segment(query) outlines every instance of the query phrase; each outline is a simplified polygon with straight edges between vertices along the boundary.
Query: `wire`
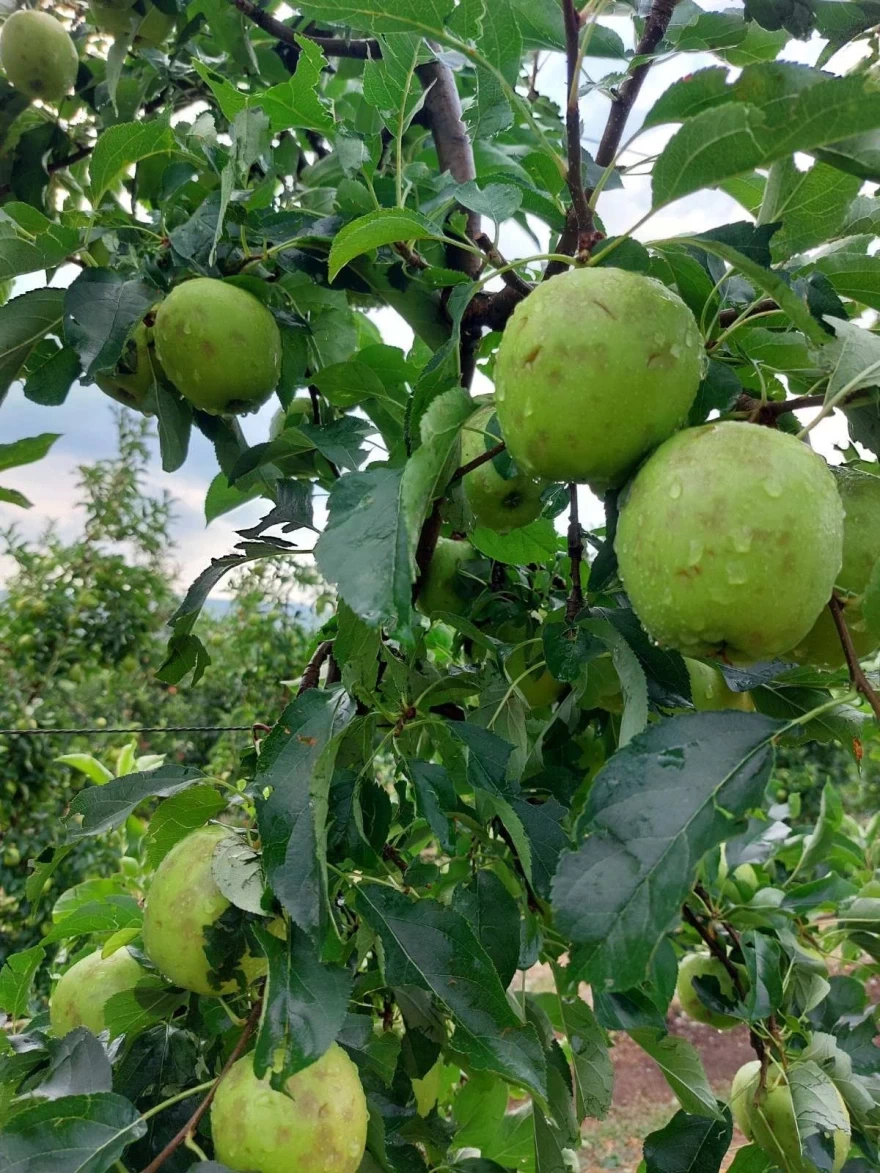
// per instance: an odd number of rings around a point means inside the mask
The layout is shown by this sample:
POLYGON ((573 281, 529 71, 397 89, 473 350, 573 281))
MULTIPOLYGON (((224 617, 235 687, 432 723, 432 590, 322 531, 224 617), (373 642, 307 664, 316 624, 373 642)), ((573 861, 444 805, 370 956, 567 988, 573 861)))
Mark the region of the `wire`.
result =
POLYGON ((0 736, 28 736, 51 735, 61 736, 126 734, 151 733, 194 733, 234 731, 239 732, 251 732, 253 725, 238 726, 167 727, 163 726, 132 728, 81 728, 75 729, 53 728, 19 729, 0 729, 0 736))

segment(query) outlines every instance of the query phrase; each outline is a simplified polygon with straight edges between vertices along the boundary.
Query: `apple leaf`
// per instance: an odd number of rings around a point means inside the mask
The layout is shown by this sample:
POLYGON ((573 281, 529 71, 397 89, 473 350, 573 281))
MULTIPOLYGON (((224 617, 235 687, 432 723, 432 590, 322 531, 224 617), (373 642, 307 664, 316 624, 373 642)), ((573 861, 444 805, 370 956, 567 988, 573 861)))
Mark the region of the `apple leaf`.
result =
POLYGON ((361 255, 386 245, 413 240, 442 238, 442 230, 421 214, 413 211, 399 208, 387 208, 368 213, 344 226, 336 235, 330 250, 328 275, 331 282, 335 279, 340 270, 352 260, 361 255))
POLYGON ((630 1036, 656 1063, 684 1111, 717 1120, 723 1120, 723 1114, 719 1109, 698 1051, 687 1039, 666 1033, 655 1028, 645 1027, 629 1031, 630 1036))
POLYGON ((27 1008, 34 976, 45 956, 45 950, 40 946, 35 946, 29 949, 9 955, 0 973, 0 1008, 13 1022, 24 1015, 27 1008))
POLYGON ((111 1169, 126 1147, 144 1135, 148 1128, 136 1108, 125 1098, 109 1091, 87 1095, 72 1095, 26 1107, 7 1121, 0 1139, 0 1168, 30 1173, 45 1170, 54 1173, 75 1173, 87 1169, 102 1173, 111 1169))
POLYGON ((47 334, 60 332, 63 316, 65 290, 58 287, 32 290, 8 301, 0 310, 0 405, 4 400, 10 386, 35 346, 47 334))
POLYGON ((112 1070, 104 1048, 87 1027, 79 1026, 60 1039, 50 1039, 48 1044, 49 1054, 49 1066, 39 1083, 33 1088, 33 1096, 48 1100, 57 1100, 66 1096, 107 1092, 112 1091, 112 1070))
POLYGON ((99 787, 81 790, 70 804, 70 816, 82 815, 81 825, 69 821, 67 839, 71 842, 107 831, 119 825, 146 799, 152 797, 168 797, 204 781, 205 777, 202 772, 194 768, 169 765, 115 779, 99 787))
POLYGON ((663 1128, 649 1134, 645 1139, 643 1148, 646 1173, 718 1173, 732 1138, 732 1121, 728 1111, 715 1119, 702 1115, 692 1115, 680 1110, 663 1128))

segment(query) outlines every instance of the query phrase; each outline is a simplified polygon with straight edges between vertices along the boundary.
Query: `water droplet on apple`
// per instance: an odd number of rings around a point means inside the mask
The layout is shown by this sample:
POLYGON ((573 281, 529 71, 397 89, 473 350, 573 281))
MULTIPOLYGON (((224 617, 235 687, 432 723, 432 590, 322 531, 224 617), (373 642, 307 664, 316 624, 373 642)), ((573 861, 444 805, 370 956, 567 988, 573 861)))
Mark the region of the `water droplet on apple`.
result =
POLYGON ((775 499, 781 497, 783 492, 783 488, 779 481, 771 477, 767 477, 763 482, 763 487, 768 496, 775 499))
POLYGON ((672 482, 669 488, 669 498, 676 501, 681 495, 682 491, 682 485, 678 482, 672 482))
POLYGON ((703 545, 699 540, 691 539, 689 546, 689 558, 688 565, 692 567, 698 565, 703 555, 703 545))
POLYGON ((729 563, 727 567, 727 580, 732 585, 745 585, 748 581, 748 574, 744 566, 740 563, 729 563))

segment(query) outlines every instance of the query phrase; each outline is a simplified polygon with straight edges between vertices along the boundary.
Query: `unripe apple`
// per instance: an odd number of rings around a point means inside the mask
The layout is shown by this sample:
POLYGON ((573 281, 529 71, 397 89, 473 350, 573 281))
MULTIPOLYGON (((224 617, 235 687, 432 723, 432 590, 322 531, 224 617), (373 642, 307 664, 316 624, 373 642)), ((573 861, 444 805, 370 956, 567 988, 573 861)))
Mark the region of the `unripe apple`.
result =
POLYGON ((698 1022, 715 1027, 720 1030, 727 1030, 739 1025, 741 1020, 729 1015, 713 1011, 701 1001, 692 983, 694 978, 712 977, 718 980, 722 994, 731 1001, 738 999, 732 978, 720 960, 706 953, 691 953, 683 957, 679 965, 676 992, 683 1011, 691 1018, 698 1022))
POLYGON ((146 972, 130 953, 127 947, 121 947, 104 959, 100 948, 80 960, 64 973, 54 988, 50 1001, 50 1020, 53 1033, 61 1038, 77 1027, 84 1026, 97 1035, 105 1029, 104 1012, 105 1004, 112 995, 132 989, 146 972))
POLYGON ((147 2, 143 13, 133 8, 132 3, 118 3, 111 0, 89 0, 89 8, 95 26, 102 31, 117 38, 127 35, 134 26, 133 47, 156 48, 166 40, 173 28, 175 21, 173 16, 162 11, 154 5, 147 2))
POLYGON ((74 43, 63 25, 48 13, 35 10, 19 10, 7 18, 0 33, 0 62, 10 84, 31 99, 41 99, 54 102, 66 95, 74 85, 79 65, 78 55, 74 43))
MULTIPOLYGON (((843 560, 836 586, 854 597, 844 601, 844 618, 859 659, 869 656, 880 644, 880 640, 867 628, 861 608, 861 597, 867 588, 874 565, 880 557, 880 478, 858 470, 847 468, 835 470, 837 485, 845 511, 843 534, 843 560)), ((820 615, 810 632, 791 653, 791 658, 798 662, 829 670, 840 668, 846 663, 842 645, 830 612, 826 609, 820 615)))
MULTIPOLYGON (((501 533, 529 524, 540 515, 543 503, 542 494, 547 482, 534 479, 519 471, 506 452, 468 473, 463 479, 464 495, 477 523, 501 533), (510 467, 513 475, 505 476, 496 466, 510 467)), ((467 421, 462 431, 460 461, 463 466, 498 444, 499 437, 491 433, 490 426, 495 418, 494 406, 487 405, 479 408, 467 421)))
POLYGON ((102 391, 117 402, 137 410, 142 410, 147 397, 153 386, 154 380, 162 377, 163 372, 154 348, 151 333, 143 322, 140 322, 126 342, 120 359, 113 371, 98 374, 95 381, 102 391))
POLYGON ((196 407, 211 414, 239 414, 254 410, 266 401, 277 383, 281 362, 281 339, 277 324, 268 309, 253 295, 240 287, 213 278, 196 278, 177 286, 159 306, 154 329, 156 347, 164 370, 183 396, 196 407))
POLYGON ((554 678, 545 664, 540 643, 525 643, 515 648, 505 659, 505 671, 510 682, 516 686, 530 708, 542 708, 555 702, 564 691, 565 685, 554 678))
MULTIPOLYGON (((215 986, 210 981, 211 965, 205 952, 206 937, 205 930, 214 924, 231 905, 219 889, 212 875, 212 859, 218 844, 235 834, 228 827, 210 825, 195 830, 178 842, 162 860, 154 875, 147 897, 143 925, 144 951, 156 967, 173 983, 202 995, 221 996, 238 990, 237 982, 232 979, 215 986)), ((265 960, 244 953, 238 961, 247 979, 251 981, 265 972, 265 960)))
POLYGON ((722 886, 722 894, 728 899, 736 903, 746 903, 751 900, 760 887, 760 881, 753 865, 749 863, 744 863, 737 866, 724 882, 722 886))
POLYGON ((621 509, 615 543, 621 579, 647 632, 659 643, 691 656, 721 655, 738 662, 768 660, 790 651, 809 631, 830 596, 842 561, 843 510, 834 480, 822 458, 789 434, 743 422, 725 421, 682 431, 662 445, 636 474, 621 509))
POLYGON ((220 1083, 211 1108, 211 1128, 217 1161, 238 1173, 290 1173, 294 1170, 313 1173, 356 1173, 365 1152, 368 1116, 366 1100, 356 1067, 343 1050, 334 1042, 320 1059, 288 1079, 282 1092, 271 1089, 268 1073, 262 1081, 254 1075, 252 1054, 239 1059, 220 1083))
POLYGON ((755 712, 755 706, 749 692, 737 692, 729 688, 721 672, 714 667, 686 657, 685 661, 690 681, 693 704, 697 711, 716 711, 728 709, 734 709, 747 712, 755 712))
POLYGON ((587 666, 587 681, 579 701, 580 707, 584 709, 593 709, 598 708, 613 713, 623 713, 623 699, 619 676, 610 655, 605 654, 590 660, 587 666))
MULTIPOLYGON (((775 1065, 768 1068, 765 1083, 761 1088, 761 1063, 756 1059, 744 1065, 735 1076, 731 1092, 731 1110, 738 1126, 748 1140, 752 1141, 768 1155, 775 1164, 788 1173, 817 1173, 817 1166, 802 1153, 799 1130, 790 1088, 784 1071, 775 1065)), ((832 1173, 839 1173, 847 1159, 850 1146, 849 1128, 836 1130, 833 1137, 834 1152, 832 1173)), ((836 1086, 832 1084, 843 1118, 849 1121, 848 1111, 836 1086)))
POLYGON ((542 284, 517 307, 504 332, 495 365, 497 414, 511 454, 522 472, 552 481, 582 481, 599 490, 620 483, 639 459, 684 424, 700 383, 704 364, 703 341, 692 314, 677 294, 652 278, 618 268, 575 268, 542 284))
POLYGON ((425 615, 432 617, 441 612, 463 615, 473 592, 472 585, 462 579, 459 572, 463 566, 477 556, 471 544, 464 540, 439 537, 432 558, 422 578, 416 606, 425 615))

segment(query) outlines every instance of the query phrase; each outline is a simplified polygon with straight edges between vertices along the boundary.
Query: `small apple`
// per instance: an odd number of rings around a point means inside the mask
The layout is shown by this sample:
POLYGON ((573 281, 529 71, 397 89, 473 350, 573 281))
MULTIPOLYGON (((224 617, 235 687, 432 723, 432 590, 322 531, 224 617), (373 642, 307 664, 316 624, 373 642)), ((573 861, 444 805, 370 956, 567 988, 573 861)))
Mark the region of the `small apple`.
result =
POLYGON ((523 473, 552 481, 585 481, 598 490, 619 484, 639 459, 684 424, 698 389, 705 361, 702 338, 692 314, 678 295, 653 278, 617 268, 575 268, 542 284, 516 308, 504 332, 496 360, 496 403, 500 424, 512 456, 523 473))
MULTIPOLYGON (((173 983, 202 995, 217 996, 235 992, 239 986, 233 978, 215 987, 211 981, 211 966, 205 951, 206 929, 213 925, 231 905, 215 883, 212 871, 212 860, 217 844, 235 834, 228 827, 210 825, 195 830, 177 843, 162 860, 155 873, 147 897, 143 925, 144 951, 156 967, 173 983)), ((252 981, 265 972, 265 960, 244 953, 238 961, 247 979, 252 981)))
POLYGON ((117 402, 141 411, 156 379, 162 378, 163 374, 153 343, 151 331, 141 321, 126 342, 120 359, 113 371, 98 374, 95 381, 102 391, 117 402))
POLYGON ((735 1002, 737 996, 732 978, 720 960, 706 953, 691 953, 683 957, 679 965, 676 992, 683 1011, 691 1018, 698 1022, 715 1027, 720 1030, 728 1030, 740 1024, 740 1019, 712 1010, 701 1001, 692 983, 695 978, 711 977, 717 979, 723 996, 735 1002))
MULTIPOLYGON (((754 1143, 787 1173, 817 1173, 817 1166, 802 1153, 800 1135, 790 1088, 784 1070, 774 1065, 768 1069, 763 1088, 761 1084, 761 1063, 755 1059, 741 1067, 734 1078, 731 1091, 731 1111, 740 1130, 746 1138, 754 1143)), ((840 1173, 850 1149, 849 1114, 837 1087, 833 1085, 842 1117, 847 1121, 847 1129, 836 1129, 833 1136, 833 1156, 832 1173, 840 1173)))
POLYGON ((718 669, 689 658, 685 658, 690 681, 693 704, 697 711, 718 711, 728 709, 734 709, 746 712, 755 712, 755 706, 749 692, 737 692, 729 688, 722 674, 718 669))
POLYGON ((257 409, 266 401, 277 383, 281 362, 281 338, 275 319, 259 300, 243 288, 212 278, 195 278, 176 287, 158 307, 154 330, 157 351, 164 370, 183 396, 197 408, 211 414, 239 414, 257 409))
MULTIPOLYGON (((477 523, 501 533, 529 524, 540 515, 543 503, 542 496, 546 483, 519 472, 506 452, 468 473, 463 479, 464 495, 477 523), (499 471, 499 463, 505 471, 499 471)), ((462 431, 460 461, 463 466, 498 444, 500 437, 490 428, 496 417, 494 406, 487 405, 479 408, 467 421, 462 431)))
POLYGON ((147 1, 144 6, 144 12, 134 8, 133 3, 117 2, 113 0, 89 0, 89 9, 96 28, 118 39, 133 31, 132 46, 139 48, 156 48, 166 40, 175 25, 175 18, 147 1))
POLYGON ((510 683, 514 684, 530 708, 542 708, 552 704, 558 700, 566 686, 557 680, 549 671, 544 661, 540 643, 526 643, 516 647, 505 659, 505 671, 510 683))
POLYGON ((442 612, 460 615, 466 611, 469 598, 473 595, 473 585, 463 579, 460 572, 464 565, 477 557, 473 547, 465 540, 440 537, 430 562, 422 579, 416 605, 419 611, 431 618, 442 612))
POLYGON ((53 1033, 58 1037, 62 1037, 77 1027, 84 1026, 96 1035, 105 1029, 104 1012, 105 1004, 112 995, 132 989, 146 972, 130 953, 127 947, 121 947, 104 959, 100 948, 80 960, 64 973, 54 988, 50 1001, 50 1020, 53 1033))
POLYGON ((271 1089, 268 1075, 261 1081, 254 1074, 252 1054, 239 1058, 219 1085, 211 1109, 211 1129, 217 1161, 237 1173, 291 1173, 295 1170, 316 1173, 356 1173, 366 1149, 368 1110, 365 1096, 355 1065, 339 1045, 334 1042, 319 1060, 287 1079, 282 1092, 271 1089))
POLYGON ((718 655, 739 662, 768 660, 792 650, 807 634, 829 598, 842 562, 843 510, 833 477, 821 457, 787 433, 743 422, 725 421, 683 431, 669 439, 649 458, 634 478, 620 512, 615 544, 621 579, 646 630, 658 643, 695 657, 718 655))
POLYGON ((73 41, 64 26, 48 13, 31 9, 21 9, 7 18, 0 33, 0 62, 10 84, 29 98, 54 102, 65 96, 73 87, 79 67, 78 54, 73 41))
MULTIPOLYGON (((843 563, 835 585, 852 596, 844 602, 844 618, 857 653, 860 659, 869 655, 880 646, 880 640, 867 628, 861 608, 861 597, 867 588, 874 565, 880 557, 880 478, 854 469, 836 469, 836 481, 845 512, 843 532, 843 563)), ((829 611, 825 608, 805 638, 791 653, 792 660, 822 669, 834 670, 844 665, 845 657, 836 626, 829 611)))

